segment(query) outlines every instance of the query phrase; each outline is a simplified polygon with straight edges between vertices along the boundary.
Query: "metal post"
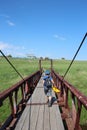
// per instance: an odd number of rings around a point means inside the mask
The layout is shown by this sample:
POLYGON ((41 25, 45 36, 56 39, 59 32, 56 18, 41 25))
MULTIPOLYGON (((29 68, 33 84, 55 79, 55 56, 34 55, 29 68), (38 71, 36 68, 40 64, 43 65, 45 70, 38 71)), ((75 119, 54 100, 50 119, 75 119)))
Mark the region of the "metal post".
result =
POLYGON ((77 99, 78 106, 77 110, 76 119, 75 126, 75 130, 81 130, 80 127, 79 122, 80 124, 80 118, 82 106, 82 103, 77 99))
POLYGON ((53 68, 53 60, 51 58, 51 72, 53 68))
POLYGON ((41 58, 39 61, 39 66, 40 72, 42 70, 41 67, 41 58))

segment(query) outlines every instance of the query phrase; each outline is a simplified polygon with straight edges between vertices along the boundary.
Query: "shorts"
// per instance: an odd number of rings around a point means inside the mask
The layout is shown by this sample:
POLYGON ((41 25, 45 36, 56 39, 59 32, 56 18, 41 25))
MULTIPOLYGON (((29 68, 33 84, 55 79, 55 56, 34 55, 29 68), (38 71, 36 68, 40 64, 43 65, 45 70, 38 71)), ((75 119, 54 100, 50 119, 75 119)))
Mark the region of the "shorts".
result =
POLYGON ((52 88, 45 89, 48 87, 44 86, 44 92, 46 96, 52 96, 52 88))

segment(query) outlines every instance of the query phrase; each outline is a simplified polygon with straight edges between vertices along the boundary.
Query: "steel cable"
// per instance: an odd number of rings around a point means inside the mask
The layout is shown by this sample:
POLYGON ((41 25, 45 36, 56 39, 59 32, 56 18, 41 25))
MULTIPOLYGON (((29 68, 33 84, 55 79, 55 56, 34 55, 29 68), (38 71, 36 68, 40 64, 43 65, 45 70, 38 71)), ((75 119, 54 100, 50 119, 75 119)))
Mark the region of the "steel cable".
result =
POLYGON ((23 77, 18 71, 15 67, 5 55, 0 49, 0 52, 7 61, 16 72, 22 79, 23 80, 25 81, 23 77))
POLYGON ((75 59, 83 43, 84 42, 87 35, 87 32, 82 40, 82 43, 81 41, 80 45, 77 50, 71 62, 64 75, 62 80, 64 80, 64 79, 68 72, 70 68, 73 63, 73 62, 75 59))

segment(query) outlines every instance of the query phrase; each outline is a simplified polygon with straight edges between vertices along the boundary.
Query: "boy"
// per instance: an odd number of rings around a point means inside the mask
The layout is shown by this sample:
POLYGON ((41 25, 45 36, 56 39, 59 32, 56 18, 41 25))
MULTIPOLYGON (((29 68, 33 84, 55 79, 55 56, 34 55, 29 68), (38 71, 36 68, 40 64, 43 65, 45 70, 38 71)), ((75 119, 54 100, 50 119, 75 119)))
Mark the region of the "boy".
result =
POLYGON ((50 71, 46 70, 45 72, 45 76, 43 78, 44 92, 47 97, 48 108, 49 106, 50 108, 52 104, 51 100, 52 102, 52 84, 54 84, 54 80, 53 82, 51 75, 50 77, 50 71))

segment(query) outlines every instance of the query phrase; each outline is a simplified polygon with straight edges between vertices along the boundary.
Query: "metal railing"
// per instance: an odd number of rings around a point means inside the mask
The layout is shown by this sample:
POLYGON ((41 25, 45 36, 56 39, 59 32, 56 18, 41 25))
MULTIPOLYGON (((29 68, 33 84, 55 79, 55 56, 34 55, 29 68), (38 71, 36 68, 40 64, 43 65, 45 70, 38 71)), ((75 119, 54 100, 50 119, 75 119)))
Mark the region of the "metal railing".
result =
MULTIPOLYGON (((9 116, 2 125, 0 129, 1 130, 3 130, 7 128, 7 126, 9 130, 11 126, 12 130, 13 129, 19 117, 19 113, 21 113, 24 109, 26 105, 26 103, 30 97, 33 92, 33 91, 35 88, 41 76, 41 71, 38 71, 29 76, 25 78, 16 84, 14 85, 10 88, 6 90, 1 93, 0 94, 0 107, 3 107, 4 103, 4 101, 6 101, 8 99, 10 103, 10 112, 11 114, 9 116), (20 101, 18 95, 18 94, 20 91, 20 101)), ((1 119, 1 114, 0 117, 1 119)))
POLYGON ((62 76, 61 76, 53 70, 52 71, 52 76, 55 83, 57 87, 61 90, 60 93, 60 97, 64 98, 63 99, 65 109, 66 108, 70 108, 71 106, 71 118, 72 116, 74 130, 80 130, 80 118, 82 107, 82 106, 86 107, 84 108, 87 109, 87 97, 85 96, 72 85, 70 84, 65 80, 64 81, 62 76), (71 105, 70 107, 69 101, 70 99, 69 98, 71 98, 71 105), (69 92, 71 96, 69 97, 69 92))

